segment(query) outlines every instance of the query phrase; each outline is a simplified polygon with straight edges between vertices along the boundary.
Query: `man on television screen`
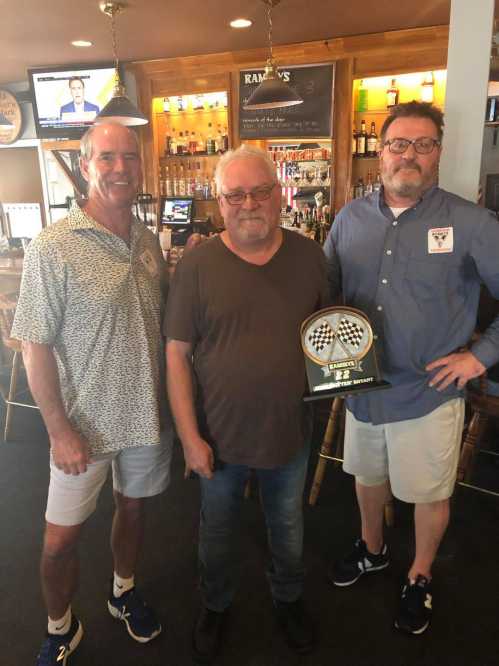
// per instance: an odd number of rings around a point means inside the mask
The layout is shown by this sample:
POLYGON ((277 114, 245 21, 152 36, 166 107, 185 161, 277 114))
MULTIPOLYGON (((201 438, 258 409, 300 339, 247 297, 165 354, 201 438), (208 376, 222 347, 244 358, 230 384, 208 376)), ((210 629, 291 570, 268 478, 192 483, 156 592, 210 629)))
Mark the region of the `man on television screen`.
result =
POLYGON ((84 83, 83 79, 77 76, 74 76, 69 79, 69 87, 72 98, 72 102, 62 105, 60 109, 60 118, 64 119, 63 115, 69 113, 81 116, 85 113, 92 112, 96 115, 98 114, 100 110, 98 106, 84 99, 84 83))

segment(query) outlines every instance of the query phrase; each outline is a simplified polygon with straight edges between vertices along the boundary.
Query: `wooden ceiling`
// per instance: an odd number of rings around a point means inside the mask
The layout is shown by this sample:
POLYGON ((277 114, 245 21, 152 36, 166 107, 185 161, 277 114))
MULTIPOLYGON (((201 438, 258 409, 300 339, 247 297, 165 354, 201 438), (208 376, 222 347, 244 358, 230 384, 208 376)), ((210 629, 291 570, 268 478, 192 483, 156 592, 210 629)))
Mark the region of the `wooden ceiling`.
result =
MULTIPOLYGON (((119 56, 121 61, 144 60, 231 51, 263 47, 267 42, 266 6, 259 0, 125 0, 126 11, 116 17, 119 56), (253 26, 246 30, 235 30, 229 27, 229 21, 239 17, 251 18, 253 26)), ((0 0, 0 84, 27 80, 26 71, 28 67, 97 62, 112 59, 110 19, 101 13, 98 0, 0 0), (93 47, 85 49, 73 47, 70 42, 78 38, 93 41, 93 47)), ((273 10, 274 38, 275 45, 410 28, 449 24, 450 0, 322 0, 282 0, 273 10)))

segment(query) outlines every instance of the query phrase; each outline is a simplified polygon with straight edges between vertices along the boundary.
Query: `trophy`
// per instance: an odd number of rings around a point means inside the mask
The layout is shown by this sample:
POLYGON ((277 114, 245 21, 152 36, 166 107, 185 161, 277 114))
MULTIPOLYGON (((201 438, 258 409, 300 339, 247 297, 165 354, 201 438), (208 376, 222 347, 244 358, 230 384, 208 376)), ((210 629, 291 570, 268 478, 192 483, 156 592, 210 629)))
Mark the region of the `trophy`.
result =
POLYGON ((305 357, 307 375, 310 392, 304 397, 305 401, 352 394, 391 387, 389 382, 381 379, 373 343, 373 334, 371 325, 365 314, 354 308, 340 306, 325 308, 308 317, 301 326, 301 342, 305 357))

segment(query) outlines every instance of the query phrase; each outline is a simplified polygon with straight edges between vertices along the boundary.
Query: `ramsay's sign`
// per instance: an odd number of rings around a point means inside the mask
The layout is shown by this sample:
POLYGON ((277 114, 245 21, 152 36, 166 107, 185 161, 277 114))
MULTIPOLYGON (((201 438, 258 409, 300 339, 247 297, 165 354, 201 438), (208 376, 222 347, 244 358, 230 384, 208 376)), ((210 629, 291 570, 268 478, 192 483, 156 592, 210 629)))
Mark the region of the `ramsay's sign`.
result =
POLYGON ((279 67, 279 75, 283 81, 296 91, 303 100, 303 104, 273 109, 247 110, 243 108, 251 95, 263 79, 264 69, 240 71, 239 90, 239 135, 243 139, 278 138, 331 138, 331 129, 334 64, 293 67, 279 67))

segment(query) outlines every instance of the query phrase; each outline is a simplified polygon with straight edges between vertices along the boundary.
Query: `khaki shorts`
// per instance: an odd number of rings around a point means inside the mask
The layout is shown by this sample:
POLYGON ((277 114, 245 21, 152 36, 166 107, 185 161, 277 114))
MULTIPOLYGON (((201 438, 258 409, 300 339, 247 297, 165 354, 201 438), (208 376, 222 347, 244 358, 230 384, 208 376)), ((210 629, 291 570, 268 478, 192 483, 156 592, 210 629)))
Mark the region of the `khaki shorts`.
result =
POLYGON ((404 502, 423 503, 445 500, 451 496, 454 488, 458 464, 464 419, 464 399, 457 398, 446 402, 425 416, 419 418, 379 425, 358 421, 347 409, 346 416, 345 445, 343 470, 355 476, 359 483, 366 486, 381 485, 389 479, 393 495, 404 502))
POLYGON ((100 492, 111 467, 113 475, 113 488, 126 497, 139 498, 154 496, 164 491, 169 485, 173 438, 171 428, 161 433, 161 444, 127 448, 120 451, 99 455, 89 464, 85 473, 77 475, 66 474, 55 466, 51 456, 50 461, 50 480, 45 518, 49 523, 65 526, 79 525, 85 521, 95 510, 100 492))

